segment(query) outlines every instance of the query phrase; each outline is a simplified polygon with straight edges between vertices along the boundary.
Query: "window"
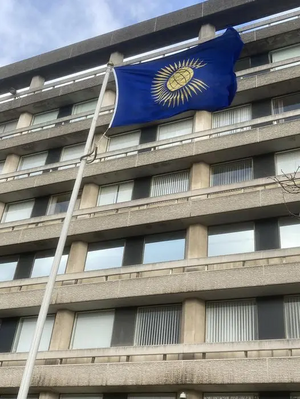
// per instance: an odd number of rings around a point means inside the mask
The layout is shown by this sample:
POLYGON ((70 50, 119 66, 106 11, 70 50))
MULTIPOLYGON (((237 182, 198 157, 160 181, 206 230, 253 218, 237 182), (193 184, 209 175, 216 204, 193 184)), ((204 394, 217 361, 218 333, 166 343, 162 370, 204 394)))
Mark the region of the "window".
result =
POLYGON ((136 323, 134 345, 157 345, 174 344, 179 343, 180 335, 181 311, 181 305, 168 305, 162 306, 143 307, 138 309, 136 323))
MULTIPOLYGON (((18 168, 19 171, 38 167, 43 166, 45 165, 48 153, 46 152, 43 152, 39 153, 26 156, 21 157, 20 162, 18 168)), ((39 174, 43 172, 41 172, 37 172, 33 174, 39 174)))
POLYGON ((297 150, 290 151, 279 153, 277 153, 275 157, 276 163, 276 173, 277 175, 286 174, 292 174, 296 172, 300 172, 300 151, 299 149, 297 150))
MULTIPOLYGON (((25 317, 20 319, 19 325, 17 331, 13 346, 13 352, 28 352, 30 348, 37 320, 37 317, 31 317, 25 318, 25 317)), ((39 347, 39 351, 47 351, 49 348, 50 341, 52 333, 53 326, 54 320, 54 316, 48 316, 45 323, 44 329, 42 335, 41 342, 39 347)))
POLYGON ((77 144, 69 146, 64 147, 62 153, 60 160, 62 162, 75 159, 79 159, 83 154, 85 145, 84 143, 79 143, 81 144, 77 144))
POLYGON ((123 202, 131 200, 134 182, 132 180, 131 182, 127 182, 115 185, 104 186, 100 187, 98 199, 98 206, 111 204, 123 202))
POLYGON ((12 120, 14 121, 10 121, 3 124, 0 124, 0 136, 5 136, 5 132, 6 133, 10 132, 16 129, 17 127, 18 120, 12 120))
POLYGON ((234 342, 254 340, 258 338, 257 307, 254 299, 249 299, 245 300, 224 301, 216 302, 206 302, 206 342, 234 342))
POLYGON ((175 233, 161 234, 146 237, 145 242, 143 262, 144 264, 151 263, 171 261, 184 259, 185 249, 185 232, 173 232, 175 233))
POLYGON ((53 196, 50 201, 50 204, 48 208, 47 215, 52 215, 60 213, 63 213, 67 211, 70 200, 70 193, 65 193, 67 194, 62 194, 57 196, 53 196))
POLYGON ((34 205, 34 200, 27 200, 29 201, 25 201, 8 204, 5 209, 4 216, 3 214, 2 222, 9 222, 26 219, 31 217, 32 210, 34 205))
POLYGON ((77 115, 75 114, 86 113, 91 112, 92 113, 95 111, 97 103, 97 99, 92 99, 94 100, 91 100, 83 102, 76 104, 75 103, 72 110, 72 114, 77 115))
MULTIPOLYGON (((52 111, 46 112, 35 115, 34 116, 31 125, 35 125, 44 123, 51 122, 57 119, 58 114, 58 110, 54 110, 52 111)), ((42 129, 53 127, 56 125, 54 124, 49 124, 49 125, 39 128, 33 129, 33 131, 36 131, 42 129)))
POLYGON ((281 248, 286 248, 299 247, 300 245, 300 221, 291 217, 287 217, 289 218, 284 218, 280 219, 280 242, 281 248))
POLYGON ((151 187, 151 191, 150 196, 152 197, 166 195, 171 194, 188 191, 189 185, 189 171, 183 171, 179 172, 162 175, 152 177, 151 187))
POLYGON ((110 347, 112 335, 114 319, 114 311, 113 310, 109 311, 90 312, 82 313, 77 314, 73 331, 72 344, 72 349, 77 349, 100 348, 110 347))
POLYGON ((109 243, 91 244, 89 246, 85 266, 85 271, 94 270, 113 268, 117 267, 121 267, 123 262, 124 246, 124 242, 115 242, 117 241, 109 243))
MULTIPOLYGON (((282 61, 286 60, 300 56, 300 45, 294 45, 296 46, 292 46, 279 49, 271 52, 270 54, 271 62, 273 63, 282 61)), ((300 62, 296 62, 289 64, 274 68, 271 70, 277 70, 290 67, 291 66, 299 65, 300 63, 300 62)))
POLYGON ((246 224, 236 224, 224 226, 218 226, 209 228, 208 243, 208 256, 215 256, 232 254, 252 252, 254 251, 254 228, 252 223, 248 223, 246 224))
MULTIPOLYGON (((294 94, 288 95, 277 98, 274 98, 272 101, 273 114, 279 114, 284 112, 295 111, 300 109, 300 93, 296 93, 294 94)), ((295 116, 296 119, 299 116, 295 116)))
POLYGON ((140 131, 135 131, 137 132, 128 133, 120 135, 117 135, 110 138, 108 146, 108 151, 113 151, 139 145, 140 137, 140 131))
POLYGON ((285 324, 286 338, 290 339, 291 338, 300 338, 300 296, 289 296, 285 298, 284 304, 285 324))
POLYGON ((191 119, 187 119, 185 120, 179 121, 158 126, 158 140, 162 140, 169 139, 179 136, 190 134, 192 133, 193 129, 193 120, 191 119))
MULTIPOLYGON (((252 120, 252 114, 251 105, 246 105, 244 106, 230 109, 213 113, 212 118, 212 127, 213 129, 244 122, 252 120)), ((237 133, 242 131, 251 129, 251 127, 247 126, 249 127, 245 127, 219 133, 216 134, 216 136, 226 135, 228 134, 237 133)))
MULTIPOLYGON (((49 276, 52 265, 54 258, 54 256, 48 252, 42 252, 37 254, 34 261, 32 270, 31 274, 31 278, 46 276, 49 276)), ((66 267, 68 258, 68 254, 63 254, 59 267, 58 272, 58 274, 64 274, 65 272, 66 267)))
POLYGON ((235 161, 212 165, 211 172, 210 185, 213 186, 232 184, 250 180, 253 179, 253 168, 252 159, 245 159, 243 160, 235 161))
POLYGON ((8 281, 13 280, 15 273, 18 261, 18 258, 13 257, 1 257, 0 260, 0 281, 8 281))

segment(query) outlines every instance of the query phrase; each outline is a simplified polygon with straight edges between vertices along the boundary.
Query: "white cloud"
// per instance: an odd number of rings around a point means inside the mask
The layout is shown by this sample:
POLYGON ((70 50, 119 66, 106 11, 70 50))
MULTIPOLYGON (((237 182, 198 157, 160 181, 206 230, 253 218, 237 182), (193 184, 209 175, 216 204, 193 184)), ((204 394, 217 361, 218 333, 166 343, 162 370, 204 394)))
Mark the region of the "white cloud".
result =
POLYGON ((121 27, 121 23, 115 20, 113 13, 106 0, 54 0, 45 2, 38 0, 1 0, 0 5, 0 32, 1 42, 0 65, 4 65, 19 60, 26 58, 51 50, 113 30, 121 27))
POLYGON ((186 0, 182 3, 178 0, 150 0, 30 0, 0 0, 0 35, 1 39, 0 56, 0 66, 5 65, 74 43, 83 40, 138 22, 197 3, 197 0, 186 0))

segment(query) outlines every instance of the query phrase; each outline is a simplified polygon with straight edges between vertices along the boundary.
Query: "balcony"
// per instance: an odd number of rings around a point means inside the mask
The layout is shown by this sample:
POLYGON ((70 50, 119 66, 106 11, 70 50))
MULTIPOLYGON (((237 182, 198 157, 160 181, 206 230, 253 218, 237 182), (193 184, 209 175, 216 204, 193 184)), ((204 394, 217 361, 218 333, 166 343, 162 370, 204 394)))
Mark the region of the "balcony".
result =
MULTIPOLYGON (((266 386, 271 390, 284 390, 289 382, 295 390, 300 388, 299 368, 300 364, 299 352, 300 340, 273 340, 221 344, 174 345, 151 347, 126 347, 90 350, 39 352, 37 360, 37 365, 34 370, 31 387, 58 389, 62 387, 79 389, 84 387, 85 392, 91 392, 101 386, 104 392, 121 387, 129 390, 139 387, 161 390, 177 390, 183 387, 191 389, 200 387, 207 392, 214 391, 253 391, 253 387, 258 390, 263 390, 266 386)), ((0 354, 0 376, 2 388, 18 388, 27 354, 0 354)))
MULTIPOLYGON (((269 295, 285 295, 299 292, 298 282, 300 277, 299 265, 300 255, 300 248, 288 248, 241 254, 167 262, 129 266, 119 268, 58 275, 50 307, 50 312, 54 312, 58 309, 78 310, 79 303, 81 310, 92 310, 100 304, 101 309, 122 306, 135 306, 138 300, 147 305, 181 302, 183 298, 195 297, 207 300, 230 299, 269 295)), ((15 314, 35 314, 39 308, 47 281, 47 277, 40 277, 9 281, 0 283, 0 312, 1 316, 11 315, 12 310, 15 314)))

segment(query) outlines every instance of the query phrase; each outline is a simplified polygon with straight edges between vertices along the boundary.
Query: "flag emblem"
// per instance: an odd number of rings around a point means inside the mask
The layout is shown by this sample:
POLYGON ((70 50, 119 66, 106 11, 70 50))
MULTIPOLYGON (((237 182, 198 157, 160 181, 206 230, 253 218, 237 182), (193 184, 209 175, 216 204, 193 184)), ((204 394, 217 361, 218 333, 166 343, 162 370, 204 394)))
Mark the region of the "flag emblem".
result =
POLYGON ((159 104, 169 107, 175 107, 188 101, 191 97, 208 88, 208 85, 203 81, 195 77, 194 70, 205 67, 206 64, 198 59, 194 60, 195 59, 189 60, 189 59, 170 64, 160 69, 154 77, 151 90, 154 101, 159 104))

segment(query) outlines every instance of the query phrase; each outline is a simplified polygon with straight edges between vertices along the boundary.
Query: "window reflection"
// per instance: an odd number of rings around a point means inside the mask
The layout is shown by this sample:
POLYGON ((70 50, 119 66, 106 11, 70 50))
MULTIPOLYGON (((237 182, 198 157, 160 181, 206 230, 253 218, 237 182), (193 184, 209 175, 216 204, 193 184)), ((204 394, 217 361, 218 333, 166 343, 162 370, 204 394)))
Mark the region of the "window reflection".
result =
POLYGON ((208 256, 215 256, 233 254, 251 252, 255 251, 254 244, 254 231, 253 224, 239 224, 223 226, 213 227, 209 228, 208 245, 208 256))
POLYGON ((104 269, 117 267, 121 267, 123 262, 124 244, 123 242, 116 242, 112 243, 108 243, 94 244, 89 245, 87 257, 85 265, 85 271, 104 269))
MULTIPOLYGON (((54 258, 54 256, 49 255, 49 252, 45 252, 47 253, 41 253, 37 255, 34 261, 31 277, 36 277, 49 276, 54 258)), ((64 274, 66 268, 68 257, 67 253, 62 256, 58 271, 58 274, 64 274)))
POLYGON ((146 237, 145 242, 143 264, 152 263, 179 260, 184 259, 185 251, 185 236, 184 232, 175 232, 177 233, 162 234, 146 237))
POLYGON ((300 246, 300 221, 295 219, 294 221, 292 218, 285 218, 280 220, 280 236, 281 248, 289 248, 296 247, 300 246))

